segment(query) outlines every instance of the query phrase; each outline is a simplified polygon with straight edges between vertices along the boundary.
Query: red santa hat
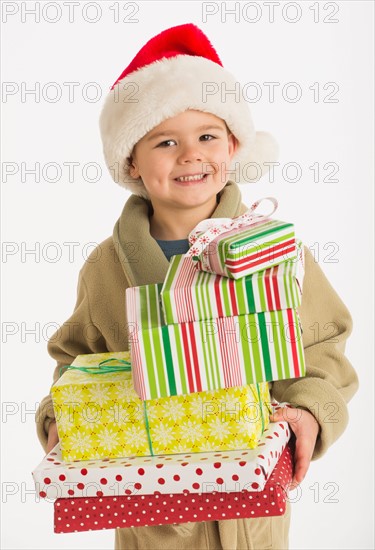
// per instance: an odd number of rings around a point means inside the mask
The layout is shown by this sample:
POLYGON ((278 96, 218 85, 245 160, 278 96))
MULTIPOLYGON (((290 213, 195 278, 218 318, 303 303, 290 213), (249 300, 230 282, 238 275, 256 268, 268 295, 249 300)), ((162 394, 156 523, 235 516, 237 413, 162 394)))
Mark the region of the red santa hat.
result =
POLYGON ((100 117, 100 129, 106 163, 114 180, 122 186, 141 196, 148 198, 147 192, 141 179, 135 179, 130 176, 128 160, 135 144, 151 130, 165 120, 189 109, 211 113, 224 120, 229 129, 238 140, 238 147, 232 162, 233 177, 227 178, 242 183, 258 180, 269 168, 263 163, 276 161, 278 150, 277 143, 269 133, 255 131, 248 104, 241 93, 229 93, 239 89, 240 84, 222 65, 220 58, 204 33, 193 24, 186 24, 167 29, 148 41, 114 83, 105 101, 100 117))

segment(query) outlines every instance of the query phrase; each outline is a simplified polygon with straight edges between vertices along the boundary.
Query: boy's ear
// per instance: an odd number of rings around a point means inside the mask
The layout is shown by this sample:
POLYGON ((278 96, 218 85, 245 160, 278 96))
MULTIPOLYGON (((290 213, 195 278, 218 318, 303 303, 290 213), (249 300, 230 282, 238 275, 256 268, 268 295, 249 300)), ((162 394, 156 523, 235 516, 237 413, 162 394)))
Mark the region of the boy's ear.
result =
POLYGON ((231 133, 229 134, 228 135, 228 141, 229 153, 231 159, 236 152, 238 147, 238 141, 236 137, 231 133))
POLYGON ((139 170, 136 162, 133 157, 129 157, 127 160, 129 168, 129 173, 132 178, 136 179, 140 177, 139 170))

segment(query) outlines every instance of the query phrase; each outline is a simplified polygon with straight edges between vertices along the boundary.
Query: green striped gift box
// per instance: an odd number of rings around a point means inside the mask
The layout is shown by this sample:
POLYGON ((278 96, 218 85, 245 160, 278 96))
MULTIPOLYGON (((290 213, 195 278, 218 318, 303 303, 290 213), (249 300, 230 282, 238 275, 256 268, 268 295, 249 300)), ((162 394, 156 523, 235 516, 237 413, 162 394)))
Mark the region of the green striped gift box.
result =
POLYGON ((127 317, 130 329, 129 338, 134 388, 141 399, 145 400, 270 381, 304 376, 305 371, 302 334, 297 311, 293 308, 199 321, 167 325, 164 320, 160 300, 161 283, 131 288, 126 289, 127 317))
POLYGON ((236 280, 223 276, 197 270, 195 264, 191 258, 184 255, 173 256, 161 292, 161 299, 164 316, 167 324, 213 319, 220 317, 240 315, 265 311, 271 311, 299 307, 301 303, 302 285, 304 273, 303 264, 303 245, 299 240, 298 255, 294 260, 289 260, 271 268, 254 273, 236 280))
POLYGON ((215 238, 207 248, 201 250, 194 258, 197 262, 198 269, 237 279, 278 264, 290 259, 296 258, 297 252, 294 224, 272 219, 265 221, 259 222, 247 228, 235 229, 222 234, 215 238))

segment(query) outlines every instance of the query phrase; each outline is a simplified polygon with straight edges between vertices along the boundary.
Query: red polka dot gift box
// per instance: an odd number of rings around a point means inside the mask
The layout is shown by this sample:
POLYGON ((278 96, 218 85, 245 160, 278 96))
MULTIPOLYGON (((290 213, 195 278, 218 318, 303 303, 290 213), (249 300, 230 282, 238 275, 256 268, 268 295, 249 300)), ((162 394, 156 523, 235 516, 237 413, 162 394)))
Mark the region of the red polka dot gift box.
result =
POLYGON ((53 501, 60 498, 110 497, 152 495, 155 491, 165 494, 189 494, 208 493, 220 491, 262 491, 272 471, 290 439, 289 425, 285 422, 270 424, 261 437, 257 448, 244 450, 167 455, 148 457, 135 456, 127 458, 84 461, 63 462, 59 445, 55 447, 32 473, 39 498, 46 498, 53 501))
POLYGON ((150 495, 87 497, 57 499, 54 504, 54 533, 66 533, 84 531, 179 523, 273 516, 285 514, 288 487, 292 479, 293 463, 293 455, 291 445, 287 445, 280 457, 263 490, 259 491, 244 490, 240 491, 215 491, 211 493, 194 493, 186 491, 178 494, 169 493, 165 494, 157 491, 150 495))

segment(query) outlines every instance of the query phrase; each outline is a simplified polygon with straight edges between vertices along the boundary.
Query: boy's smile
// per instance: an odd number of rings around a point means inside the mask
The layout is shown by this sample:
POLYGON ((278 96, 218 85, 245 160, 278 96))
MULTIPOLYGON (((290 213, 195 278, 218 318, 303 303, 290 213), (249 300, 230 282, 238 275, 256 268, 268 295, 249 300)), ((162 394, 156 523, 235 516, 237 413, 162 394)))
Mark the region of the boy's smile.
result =
POLYGON ((229 165, 237 146, 236 138, 230 134, 224 121, 213 114, 192 110, 188 110, 163 122, 146 134, 135 146, 131 160, 130 173, 133 178, 141 178, 146 188, 154 210, 154 217, 160 221, 175 214, 183 217, 189 213, 190 219, 210 217, 216 206, 216 196, 224 187, 228 180, 229 165))
POLYGON ((175 178, 175 181, 180 184, 185 185, 189 185, 197 183, 203 183, 207 177, 207 174, 201 174, 203 173, 199 174, 186 175, 175 178))

